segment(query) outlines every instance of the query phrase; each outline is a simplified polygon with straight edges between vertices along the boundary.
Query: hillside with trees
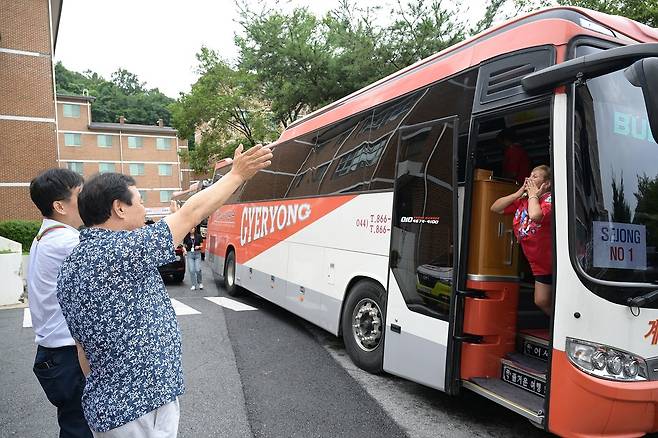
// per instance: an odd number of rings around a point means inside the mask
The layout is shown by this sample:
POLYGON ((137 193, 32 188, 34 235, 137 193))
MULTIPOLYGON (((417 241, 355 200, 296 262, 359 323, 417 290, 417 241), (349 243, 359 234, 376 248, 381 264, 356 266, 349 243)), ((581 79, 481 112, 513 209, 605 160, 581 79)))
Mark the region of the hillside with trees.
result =
POLYGON ((168 106, 175 101, 162 93, 156 88, 147 90, 144 83, 139 81, 138 76, 124 69, 120 69, 113 73, 109 81, 98 74, 91 71, 80 73, 66 69, 62 63, 58 62, 55 67, 57 94, 82 95, 85 90, 96 99, 92 106, 92 120, 96 122, 118 122, 119 116, 123 115, 128 123, 154 125, 160 117, 167 126, 171 126, 171 113, 168 106))

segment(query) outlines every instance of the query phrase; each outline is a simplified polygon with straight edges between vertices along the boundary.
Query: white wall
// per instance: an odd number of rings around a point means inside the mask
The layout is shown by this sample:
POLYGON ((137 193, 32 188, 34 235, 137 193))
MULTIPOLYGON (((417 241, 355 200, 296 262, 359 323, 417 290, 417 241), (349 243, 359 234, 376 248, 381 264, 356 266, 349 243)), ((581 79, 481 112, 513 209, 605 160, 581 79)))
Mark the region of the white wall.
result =
POLYGON ((0 252, 11 251, 10 253, 0 253, 0 305, 4 305, 17 304, 23 292, 22 263, 23 264, 22 248, 21 244, 0 236, 0 252))

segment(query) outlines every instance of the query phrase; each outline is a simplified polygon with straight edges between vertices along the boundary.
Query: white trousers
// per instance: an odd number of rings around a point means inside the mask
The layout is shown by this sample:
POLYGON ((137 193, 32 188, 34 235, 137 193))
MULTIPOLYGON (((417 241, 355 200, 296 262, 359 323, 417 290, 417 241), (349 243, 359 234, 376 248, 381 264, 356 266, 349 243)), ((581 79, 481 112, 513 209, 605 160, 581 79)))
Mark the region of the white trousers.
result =
POLYGON ((177 438, 180 410, 178 398, 174 400, 130 422, 106 432, 92 432, 95 438, 177 438))

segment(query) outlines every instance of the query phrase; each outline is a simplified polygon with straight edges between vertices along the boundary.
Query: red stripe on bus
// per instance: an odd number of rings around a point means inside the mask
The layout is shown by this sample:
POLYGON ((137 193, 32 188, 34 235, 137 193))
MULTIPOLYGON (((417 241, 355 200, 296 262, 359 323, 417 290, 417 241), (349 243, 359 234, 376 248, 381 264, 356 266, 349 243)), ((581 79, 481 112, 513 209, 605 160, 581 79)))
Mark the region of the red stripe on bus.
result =
POLYGON ((357 195, 340 196, 292 200, 288 201, 272 201, 253 203, 229 205, 223 207, 212 215, 208 224, 208 237, 215 236, 215 245, 207 249, 215 255, 222 257, 226 256, 226 250, 231 244, 236 250, 236 262, 243 264, 320 219, 355 198, 357 195))

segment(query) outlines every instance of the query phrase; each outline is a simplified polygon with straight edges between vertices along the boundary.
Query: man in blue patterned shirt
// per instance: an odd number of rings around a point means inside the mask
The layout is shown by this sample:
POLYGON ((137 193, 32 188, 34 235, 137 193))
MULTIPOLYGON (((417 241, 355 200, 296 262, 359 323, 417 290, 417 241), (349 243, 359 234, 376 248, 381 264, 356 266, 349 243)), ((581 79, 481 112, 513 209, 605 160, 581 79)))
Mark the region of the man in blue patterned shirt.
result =
POLYGON ((236 152, 231 171, 215 184, 190 198, 181 209, 155 224, 144 226, 145 212, 134 178, 116 173, 101 174, 88 181, 79 195, 78 205, 81 217, 87 228, 80 233, 80 243, 62 265, 57 286, 57 296, 70 331, 77 344, 81 365, 87 378, 82 400, 85 417, 95 437, 176 437, 179 418, 178 396, 184 393, 180 333, 175 314, 157 267, 175 260, 174 248, 191 228, 222 205, 237 188, 259 170, 269 166, 272 153, 259 145, 243 153, 240 146, 236 152))

